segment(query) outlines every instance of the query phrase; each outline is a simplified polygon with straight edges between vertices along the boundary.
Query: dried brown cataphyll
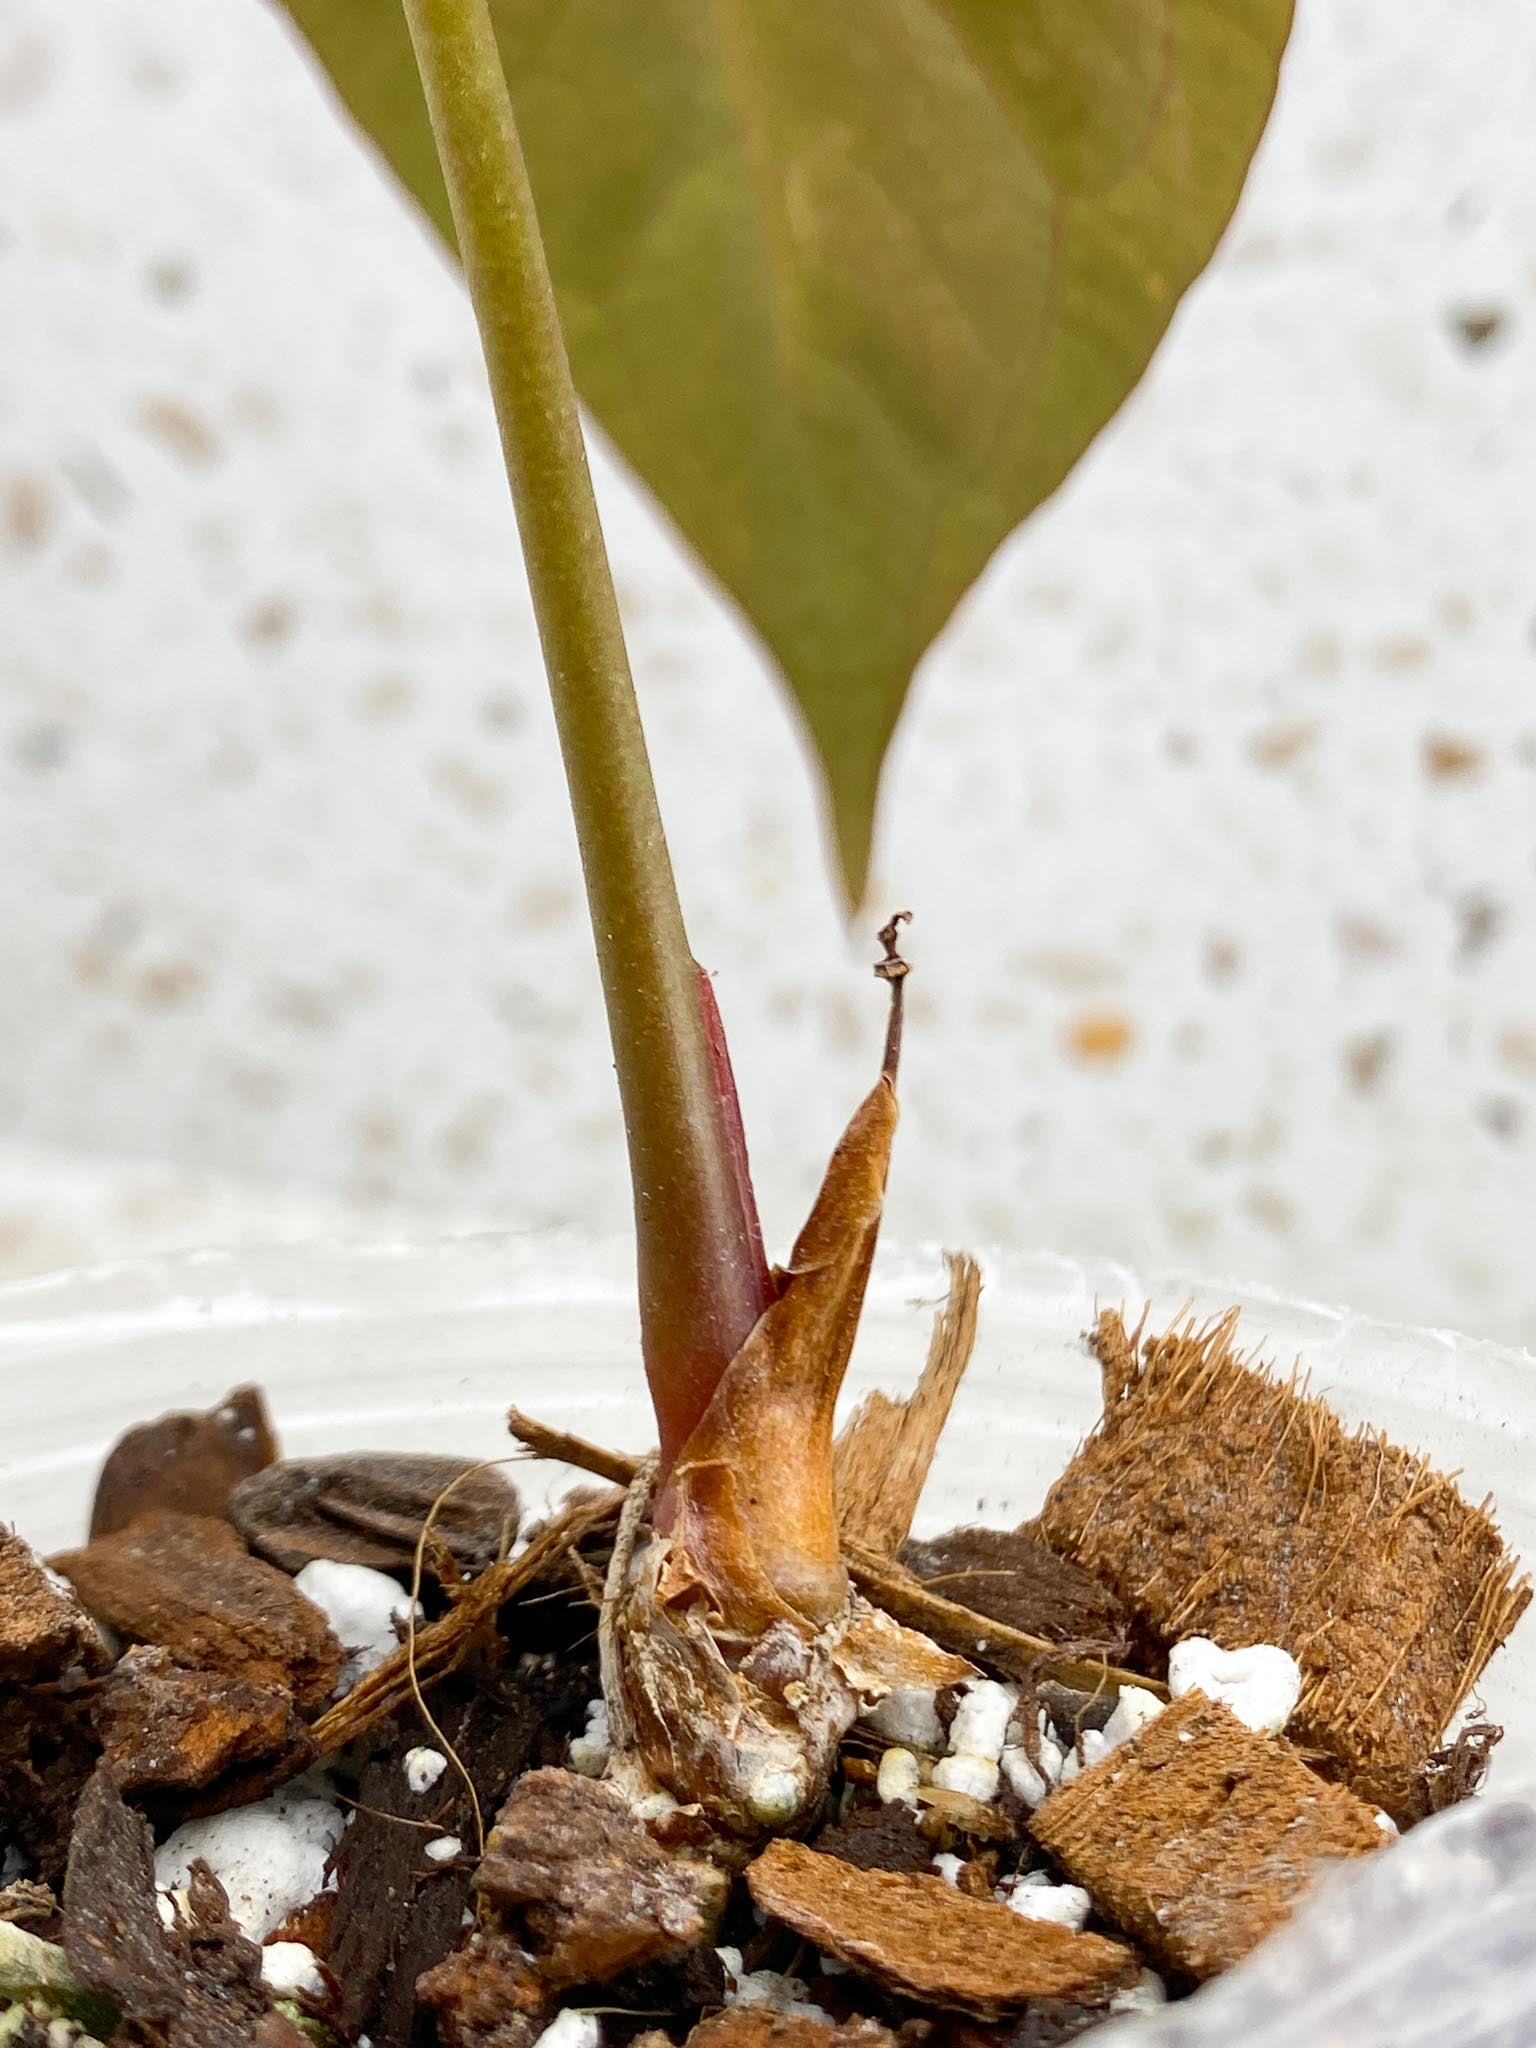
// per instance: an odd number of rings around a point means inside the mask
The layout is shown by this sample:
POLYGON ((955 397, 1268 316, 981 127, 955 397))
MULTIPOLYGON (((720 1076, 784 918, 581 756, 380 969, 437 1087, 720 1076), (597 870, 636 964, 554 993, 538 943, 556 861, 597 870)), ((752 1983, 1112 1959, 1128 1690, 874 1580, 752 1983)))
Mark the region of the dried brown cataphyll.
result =
POLYGON ((463 1461, 369 1455, 284 1463, 257 1393, 241 1388, 217 1411, 145 1424, 107 1459, 90 1541, 44 1565, 17 1534, 0 1533, 0 2022, 9 2041, 59 2048, 78 2038, 198 2048, 311 2041, 388 2048, 625 2048, 1047 2048, 1234 1965, 1290 1914, 1323 1859, 1359 1857, 1476 1787, 1498 1732, 1474 1721, 1447 1745, 1445 1728, 1530 1597, 1488 1516, 1406 1450, 1341 1427, 1320 1403, 1237 1354, 1232 1319, 1153 1334, 1106 1314, 1089 1339, 1104 1372, 1105 1413, 1026 1527, 912 1538, 913 1515, 977 1328, 979 1269, 956 1257, 925 1370, 908 1400, 869 1399, 834 1437, 833 1412, 869 1267, 895 1113, 890 1064, 850 1125, 772 1301, 668 1469, 511 1413, 516 1440, 595 1479, 530 1530, 504 1474, 463 1461))

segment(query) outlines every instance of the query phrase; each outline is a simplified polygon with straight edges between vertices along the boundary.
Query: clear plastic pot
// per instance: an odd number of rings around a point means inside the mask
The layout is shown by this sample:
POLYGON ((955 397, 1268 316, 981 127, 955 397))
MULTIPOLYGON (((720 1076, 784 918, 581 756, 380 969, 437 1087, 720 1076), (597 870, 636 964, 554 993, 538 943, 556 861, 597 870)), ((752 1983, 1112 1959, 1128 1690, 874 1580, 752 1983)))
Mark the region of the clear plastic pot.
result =
MULTIPOLYGON (((79 1538, 99 1457, 124 1426, 169 1407, 208 1406, 241 1381, 262 1383, 288 1454, 347 1448, 443 1450, 491 1459, 507 1451, 506 1404, 630 1450, 650 1442, 627 1255, 620 1247, 546 1238, 485 1237, 428 1243, 200 1251, 46 1277, 0 1290, 0 1515, 45 1550, 79 1538)), ((1500 1526, 1521 1556, 1536 1561, 1536 1363, 1526 1354, 1444 1333, 1407 1330, 1256 1290, 1032 1254, 989 1257, 978 1345, 924 1499, 919 1532, 974 1519, 1009 1525, 1030 1513, 1098 1411, 1097 1371, 1080 1338, 1100 1304, 1152 1305, 1154 1321, 1243 1304, 1245 1337, 1287 1370, 1297 1357, 1345 1420, 1367 1420, 1457 1472, 1471 1498, 1494 1495, 1500 1526)), ((1340 2048, 1399 2048, 1419 2039, 1472 2048, 1532 2048, 1536 2041, 1536 1817, 1507 1806, 1536 1799, 1536 1621, 1529 1619, 1489 1669, 1480 1698, 1507 1733, 1476 1816, 1416 1831, 1371 1880, 1326 1895, 1301 1925, 1221 1985, 1159 2019, 1124 2023, 1127 2042, 1324 2042, 1340 2048), (1467 1977, 1435 1962, 1435 1931, 1465 1957, 1472 1927, 1497 1932, 1504 1912, 1519 1935, 1497 1947, 1491 2002, 1472 2015, 1467 1977), (1378 1995, 1354 1996, 1376 1957, 1378 1995), (1418 1900, 1430 1925, 1415 1924, 1403 1901, 1418 1900)), ((937 1253, 881 1259, 849 1381, 850 1400, 874 1385, 903 1389, 919 1369, 944 1270, 937 1253)), ((531 1465, 518 1474, 526 1499, 543 1499, 570 1475, 531 1465)))

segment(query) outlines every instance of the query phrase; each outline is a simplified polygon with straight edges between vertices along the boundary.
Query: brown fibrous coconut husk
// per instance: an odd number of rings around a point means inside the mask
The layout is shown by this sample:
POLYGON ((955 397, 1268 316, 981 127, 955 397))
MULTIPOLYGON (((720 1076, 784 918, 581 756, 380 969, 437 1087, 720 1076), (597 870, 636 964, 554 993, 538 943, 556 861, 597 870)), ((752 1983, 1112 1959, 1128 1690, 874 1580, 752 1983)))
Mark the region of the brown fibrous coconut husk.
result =
POLYGON ((1022 1918, 996 1900, 971 1898, 939 1877, 860 1868, 795 1841, 775 1839, 747 1870, 747 1885, 755 1904, 825 1951, 899 1995, 982 2018, 997 2018, 1042 1997, 1068 1996, 1091 2004, 1136 1979, 1140 1966, 1134 1951, 1117 1942, 1050 1922, 1022 1918))
POLYGON ((1038 1524, 1048 1540, 1114 1588, 1156 1648, 1202 1634, 1231 1649, 1265 1641, 1288 1648, 1301 1665, 1305 1687, 1288 1732, 1332 1755, 1363 1795, 1384 1800, 1401 1774, 1419 1767, 1530 1599, 1530 1587, 1483 1506, 1465 1502, 1452 1481, 1372 1428, 1349 1429, 1295 1376, 1281 1381, 1246 1360, 1235 1347, 1237 1310, 1201 1327, 1187 1321, 1161 1336, 1127 1332, 1122 1316, 1106 1311, 1091 1337, 1104 1377, 1104 1415, 1049 1494, 1038 1524))
POLYGON ((1324 1858, 1353 1858, 1379 1850, 1386 1839, 1371 1808, 1344 1788, 1318 1779, 1284 1740, 1247 1729, 1224 1704, 1193 1692, 1153 1719, 1136 1737, 1050 1796, 1032 1817, 1033 1836, 1118 1924, 1139 1940, 1163 1967, 1201 1979, 1232 1966, 1288 1917, 1324 1858))

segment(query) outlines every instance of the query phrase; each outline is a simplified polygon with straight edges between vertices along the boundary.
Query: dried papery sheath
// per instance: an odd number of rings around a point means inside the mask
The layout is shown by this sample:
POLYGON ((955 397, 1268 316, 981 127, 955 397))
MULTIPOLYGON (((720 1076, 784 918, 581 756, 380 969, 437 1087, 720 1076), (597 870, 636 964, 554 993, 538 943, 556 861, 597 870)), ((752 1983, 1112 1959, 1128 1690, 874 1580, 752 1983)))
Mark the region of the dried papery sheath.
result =
POLYGON ((682 1449, 672 1476, 674 1539, 661 1574, 660 1593, 669 1604, 684 1604, 702 1592, 723 1636, 749 1646, 775 1621, 822 1624, 839 1614, 847 1595, 832 1489, 832 1416, 856 1331, 878 1231, 897 1110, 894 1086, 883 1075, 853 1118, 833 1155, 819 1195, 782 1277, 781 1290, 725 1374, 705 1415, 682 1449))

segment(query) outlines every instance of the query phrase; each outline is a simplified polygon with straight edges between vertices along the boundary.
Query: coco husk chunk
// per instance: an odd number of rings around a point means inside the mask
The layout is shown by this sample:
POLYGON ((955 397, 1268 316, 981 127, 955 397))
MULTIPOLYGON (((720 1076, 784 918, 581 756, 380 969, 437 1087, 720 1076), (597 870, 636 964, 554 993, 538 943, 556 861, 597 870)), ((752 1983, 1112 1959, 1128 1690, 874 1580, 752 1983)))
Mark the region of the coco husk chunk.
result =
POLYGON ((780 1837, 747 1868, 747 1883, 753 1903, 829 1954, 901 1996, 989 2020, 1020 2010, 1036 1997, 1066 1997, 1092 2004, 1136 1978, 1140 1965, 1135 1953, 1118 1942, 1042 1920, 1025 1919, 992 1899, 971 1898, 934 1875, 899 1874, 856 1866, 780 1837))
POLYGON ((1203 1979, 1231 1967, 1287 1918, 1324 1859, 1353 1858, 1379 1850, 1386 1840, 1372 1809, 1346 1789, 1320 1780, 1284 1740, 1247 1729, 1224 1704, 1195 1691, 1169 1707, 1134 1738, 1049 1796, 1032 1817, 1032 1832, 1045 1849, 1115 1922, 1140 1941, 1162 1967, 1203 1979))
POLYGON ((1473 1507, 1427 1462, 1368 1427, 1350 1431, 1294 1377, 1284 1382, 1247 1362, 1234 1346, 1237 1311, 1204 1326, 1181 1325, 1160 1336, 1128 1332, 1119 1313, 1103 1313, 1091 1339, 1104 1373, 1104 1417, 1051 1490, 1038 1524, 1050 1542, 1113 1588, 1156 1648, 1202 1634, 1231 1649, 1268 1641, 1287 1648, 1302 1666, 1303 1691, 1288 1731, 1297 1742, 1329 1752, 1360 1793, 1392 1807, 1394 1787, 1424 1766, 1451 1717, 1528 1604, 1531 1589, 1483 1507, 1473 1507))
MULTIPOLYGON (((735 2004, 700 2021, 689 2034, 684 2048, 892 2048, 895 2038, 888 2028, 871 2018, 857 2017, 838 2024, 817 2013, 780 2010, 759 2005, 735 2004)), ((671 2048, 670 2038, 664 2033, 640 2037, 633 2048, 671 2048)))

